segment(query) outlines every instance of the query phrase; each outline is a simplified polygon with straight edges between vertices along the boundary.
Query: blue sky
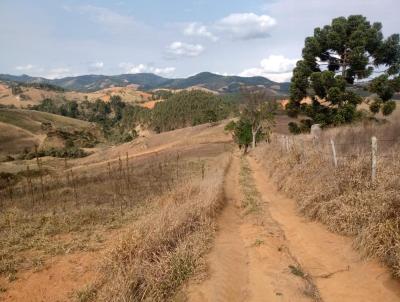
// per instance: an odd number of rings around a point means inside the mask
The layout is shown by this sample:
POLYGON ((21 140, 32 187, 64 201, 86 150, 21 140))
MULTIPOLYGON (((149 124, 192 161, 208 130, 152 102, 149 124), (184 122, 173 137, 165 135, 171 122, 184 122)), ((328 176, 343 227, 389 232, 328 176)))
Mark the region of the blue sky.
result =
POLYGON ((400 0, 341 0, 331 1, 309 0, 173 0, 120 1, 92 0, 0 0, 0 30, 1 48, 0 73, 23 74, 53 78, 85 74, 114 74, 144 72, 151 72, 168 77, 185 77, 203 71, 247 76, 262 75, 277 81, 284 81, 290 79, 292 67, 300 56, 305 37, 312 34, 314 28, 328 24, 333 17, 363 14, 373 21, 382 21, 385 35, 400 32, 400 25, 395 12, 400 10, 400 0))

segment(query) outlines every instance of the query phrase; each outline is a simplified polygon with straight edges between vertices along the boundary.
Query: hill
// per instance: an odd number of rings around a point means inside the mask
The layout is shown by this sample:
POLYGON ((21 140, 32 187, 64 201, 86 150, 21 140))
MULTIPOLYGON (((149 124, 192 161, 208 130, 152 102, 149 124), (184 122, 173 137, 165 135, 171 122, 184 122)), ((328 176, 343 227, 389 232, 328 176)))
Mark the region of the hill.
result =
POLYGON ((34 83, 44 83, 58 86, 68 90, 73 90, 83 92, 92 92, 107 88, 118 86, 123 87, 130 85, 137 85, 138 89, 145 90, 149 90, 162 88, 175 89, 186 89, 194 87, 199 87, 222 93, 230 93, 237 92, 241 85, 265 87, 273 94, 287 94, 289 89, 289 83, 278 83, 263 77, 251 77, 225 76, 207 72, 203 72, 187 78, 170 79, 147 73, 127 74, 110 76, 102 75, 85 75, 51 80, 39 77, 31 77, 27 75, 15 76, 14 75, 0 74, 0 81, 7 82, 34 83))
POLYGON ((103 89, 93 92, 86 92, 88 93, 65 90, 60 87, 47 84, 29 83, 21 83, 17 84, 8 82, 9 83, 0 83, 0 104, 3 105, 14 106, 18 108, 23 108, 40 104, 43 99, 51 99, 58 104, 63 103, 67 100, 81 102, 87 100, 92 103, 98 99, 108 102, 112 96, 118 95, 127 103, 132 103, 147 107, 147 102, 152 101, 152 95, 148 93, 137 90, 137 86, 133 85, 122 87, 114 87, 103 89))
POLYGON ((40 146, 46 139, 49 131, 43 128, 44 124, 50 125, 51 124, 54 129, 68 129, 74 131, 84 131, 93 128, 92 124, 87 122, 71 118, 61 116, 44 112, 39 112, 30 110, 10 109, 0 109, 0 155, 7 155, 20 153, 25 149, 32 149, 35 145, 40 146))

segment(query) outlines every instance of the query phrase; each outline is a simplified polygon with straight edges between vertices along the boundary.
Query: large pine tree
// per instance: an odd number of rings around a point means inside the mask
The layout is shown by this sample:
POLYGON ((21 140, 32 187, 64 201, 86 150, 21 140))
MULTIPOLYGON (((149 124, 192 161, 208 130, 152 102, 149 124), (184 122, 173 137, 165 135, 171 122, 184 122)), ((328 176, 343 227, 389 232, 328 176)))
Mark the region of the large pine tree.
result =
POLYGON ((347 18, 341 17, 333 19, 331 25, 327 25, 322 28, 315 28, 313 37, 307 37, 302 53, 302 60, 298 61, 293 73, 290 90, 290 101, 287 106, 289 116, 295 117, 299 114, 306 115, 310 120, 304 121, 302 125, 309 125, 313 123, 318 123, 324 125, 350 123, 358 116, 357 106, 363 99, 350 88, 359 80, 373 78, 368 87, 369 91, 376 94, 375 100, 369 107, 374 114, 380 111, 386 115, 391 114, 397 105, 392 99, 395 92, 400 90, 400 46, 398 34, 394 34, 384 39, 382 32, 382 23, 371 23, 362 15, 352 15, 347 18), (306 97, 310 97, 312 101, 307 103, 301 101, 306 97))

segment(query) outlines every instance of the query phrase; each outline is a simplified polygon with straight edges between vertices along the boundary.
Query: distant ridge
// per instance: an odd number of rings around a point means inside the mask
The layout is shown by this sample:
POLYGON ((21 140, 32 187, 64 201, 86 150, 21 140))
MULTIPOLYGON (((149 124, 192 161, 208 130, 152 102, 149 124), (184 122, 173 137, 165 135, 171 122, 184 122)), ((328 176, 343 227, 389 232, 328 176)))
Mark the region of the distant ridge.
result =
POLYGON ((41 77, 32 77, 28 75, 23 75, 19 76, 4 74, 0 74, 0 81, 9 82, 32 83, 45 83, 59 86, 65 89, 83 92, 91 92, 110 87, 117 86, 138 85, 139 90, 148 90, 164 88, 167 89, 185 89, 193 87, 202 87, 220 93, 231 93, 239 91, 241 85, 250 86, 257 86, 262 87, 277 95, 287 95, 289 88, 289 83, 278 83, 263 77, 253 77, 225 76, 207 72, 203 72, 196 75, 186 78, 169 79, 150 73, 124 74, 111 76, 105 75, 85 75, 51 80, 41 77))

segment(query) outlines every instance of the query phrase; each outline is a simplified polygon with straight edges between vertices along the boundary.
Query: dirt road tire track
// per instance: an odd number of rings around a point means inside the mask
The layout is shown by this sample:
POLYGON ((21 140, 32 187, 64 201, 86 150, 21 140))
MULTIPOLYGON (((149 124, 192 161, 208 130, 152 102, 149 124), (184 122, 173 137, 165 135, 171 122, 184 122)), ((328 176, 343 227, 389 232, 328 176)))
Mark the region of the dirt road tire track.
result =
POLYGON ((269 210, 274 220, 278 222, 285 234, 287 241, 288 247, 304 269, 311 274, 324 302, 391 302, 400 301, 400 283, 392 278, 388 270, 374 260, 363 260, 357 252, 352 248, 351 239, 329 232, 322 224, 310 221, 298 215, 295 201, 284 196, 276 190, 275 186, 268 177, 266 171, 262 169, 255 159, 250 157, 249 161, 253 172, 257 187, 264 201, 268 203, 269 210))
POLYGON ((244 210, 240 208, 243 196, 239 183, 240 163, 240 157, 236 154, 227 175, 224 188, 227 201, 218 223, 218 230, 213 248, 207 258, 207 262, 209 270, 208 279, 199 284, 189 285, 188 300, 193 302, 248 301, 294 301, 298 302, 315 301, 314 297, 305 295, 305 291, 309 282, 304 278, 293 275, 288 266, 298 266, 286 247, 284 235, 276 222, 272 220, 270 215, 261 210, 255 214, 243 215, 244 210))

